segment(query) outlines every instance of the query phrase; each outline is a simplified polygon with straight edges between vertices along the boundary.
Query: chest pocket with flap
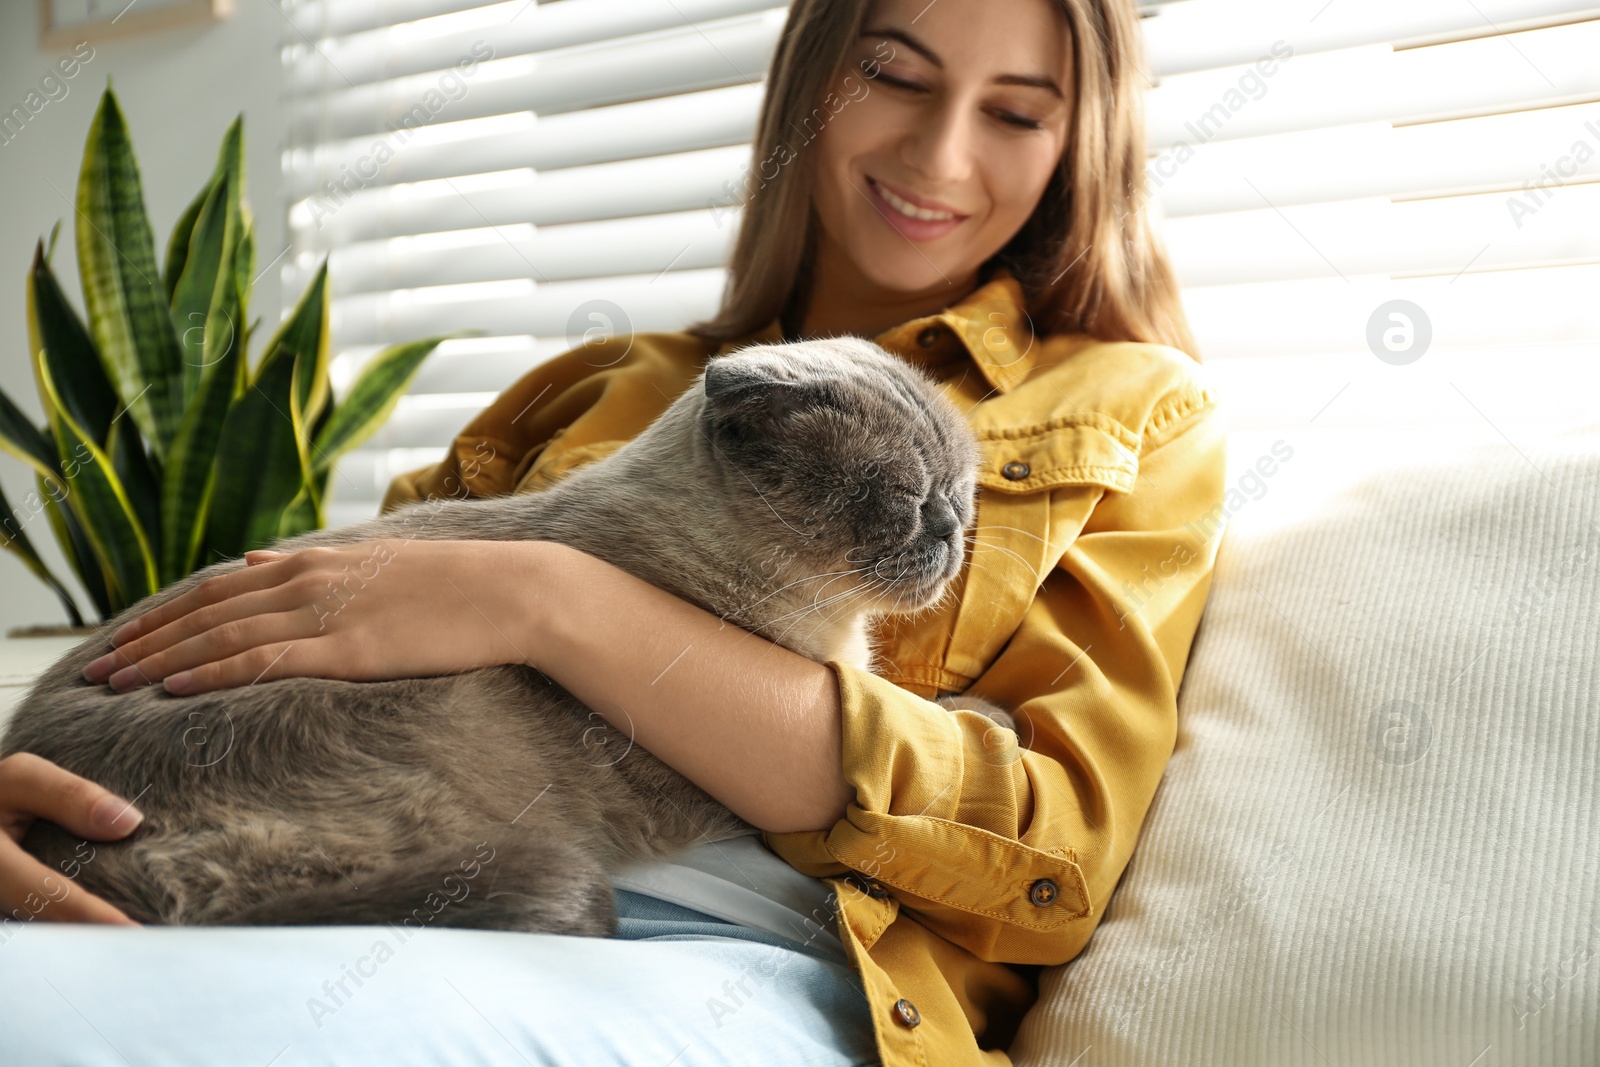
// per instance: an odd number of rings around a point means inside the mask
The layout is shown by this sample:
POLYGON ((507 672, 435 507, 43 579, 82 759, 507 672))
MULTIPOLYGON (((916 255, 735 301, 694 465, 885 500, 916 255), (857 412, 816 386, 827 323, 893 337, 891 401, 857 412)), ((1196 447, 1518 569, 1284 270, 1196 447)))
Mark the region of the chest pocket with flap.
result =
POLYGON ((941 688, 962 688, 985 671, 1020 625, 1040 585, 1061 558, 1104 491, 1131 492, 1138 477, 1140 437, 1116 419, 1098 412, 1077 412, 1022 426, 975 429, 985 460, 980 470, 976 522, 970 538, 959 605, 953 609, 941 688), (1057 491, 1082 486, 1090 492, 1068 494, 1057 491))

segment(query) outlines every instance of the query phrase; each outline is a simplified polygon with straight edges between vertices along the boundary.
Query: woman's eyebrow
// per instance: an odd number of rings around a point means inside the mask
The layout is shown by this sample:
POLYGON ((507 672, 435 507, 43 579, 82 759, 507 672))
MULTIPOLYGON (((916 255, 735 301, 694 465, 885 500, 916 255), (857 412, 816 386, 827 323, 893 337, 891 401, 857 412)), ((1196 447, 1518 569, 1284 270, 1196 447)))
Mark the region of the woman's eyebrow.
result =
MULTIPOLYGON (((921 55, 938 69, 943 69, 942 60, 934 51, 907 31, 896 27, 883 27, 863 30, 861 38, 881 38, 897 40, 921 55)), ((1055 79, 1043 75, 1029 74, 1000 74, 993 79, 994 83, 1035 87, 1045 89, 1064 101, 1065 95, 1055 79)))

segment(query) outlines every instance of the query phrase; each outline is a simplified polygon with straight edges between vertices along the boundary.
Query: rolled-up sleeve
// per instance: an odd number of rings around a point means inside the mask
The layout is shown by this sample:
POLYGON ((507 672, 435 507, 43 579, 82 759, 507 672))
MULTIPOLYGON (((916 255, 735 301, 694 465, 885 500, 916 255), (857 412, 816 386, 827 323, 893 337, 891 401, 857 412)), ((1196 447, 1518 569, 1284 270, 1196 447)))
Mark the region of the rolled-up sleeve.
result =
POLYGON ((1015 735, 974 711, 951 711, 852 664, 828 661, 840 680, 844 774, 857 792, 843 819, 827 830, 763 835, 769 846, 792 865, 818 877, 858 871, 882 883, 917 921, 988 962, 1055 965, 1073 958, 1086 943, 1131 856, 1146 813, 1175 744, 1179 687, 1207 596, 1225 516, 1226 414, 1209 391, 1192 390, 1157 408, 1140 446, 1139 475, 1130 493, 1077 484, 1056 487, 1054 494, 1081 494, 1083 525, 1042 582, 1016 631, 967 692, 1014 713, 1015 735))

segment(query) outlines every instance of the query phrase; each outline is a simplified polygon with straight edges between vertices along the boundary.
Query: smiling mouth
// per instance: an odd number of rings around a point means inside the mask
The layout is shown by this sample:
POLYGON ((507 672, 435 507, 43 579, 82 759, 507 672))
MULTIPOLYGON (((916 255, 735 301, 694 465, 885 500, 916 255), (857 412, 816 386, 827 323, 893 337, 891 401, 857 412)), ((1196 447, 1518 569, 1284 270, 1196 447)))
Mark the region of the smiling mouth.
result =
POLYGON ((899 196, 869 175, 866 180, 884 201, 898 212, 909 218, 926 222, 945 222, 958 221, 968 216, 944 210, 936 210, 920 207, 899 196))

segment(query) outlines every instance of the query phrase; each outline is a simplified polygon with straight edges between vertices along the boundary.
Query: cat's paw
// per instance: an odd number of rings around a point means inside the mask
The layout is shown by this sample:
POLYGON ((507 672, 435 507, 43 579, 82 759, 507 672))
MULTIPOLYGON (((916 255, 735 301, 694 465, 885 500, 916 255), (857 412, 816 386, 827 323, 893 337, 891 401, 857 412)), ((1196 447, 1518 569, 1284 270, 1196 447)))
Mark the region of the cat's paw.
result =
POLYGON ((936 702, 950 710, 970 710, 985 715, 1002 728, 1015 732, 1015 721, 1011 714, 998 706, 982 698, 965 694, 950 694, 936 698, 936 702))

